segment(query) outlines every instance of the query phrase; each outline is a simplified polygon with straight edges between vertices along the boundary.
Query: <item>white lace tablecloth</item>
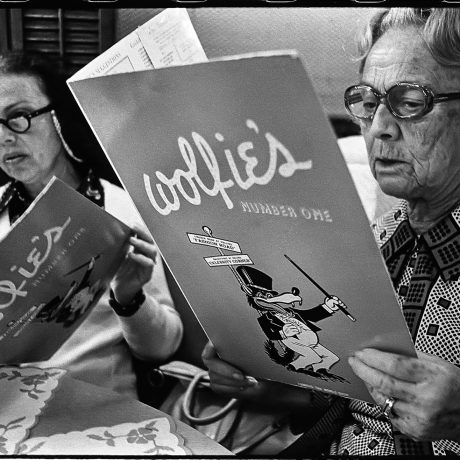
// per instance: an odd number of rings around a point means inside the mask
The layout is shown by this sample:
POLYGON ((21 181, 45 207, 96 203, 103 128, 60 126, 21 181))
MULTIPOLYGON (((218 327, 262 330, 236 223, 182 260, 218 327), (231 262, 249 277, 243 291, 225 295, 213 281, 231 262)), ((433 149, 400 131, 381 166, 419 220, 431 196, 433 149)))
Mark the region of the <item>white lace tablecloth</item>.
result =
POLYGON ((39 417, 47 402, 51 397, 65 371, 58 369, 21 368, 13 366, 1 366, 0 371, 0 454, 11 455, 20 454, 23 448, 22 443, 29 435, 29 431, 37 422, 39 417))
POLYGON ((172 428, 167 417, 159 417, 139 423, 128 423, 107 427, 97 427, 82 431, 77 431, 45 437, 31 438, 21 444, 21 454, 40 454, 49 455, 65 453, 71 455, 116 455, 187 455, 191 453, 183 447, 183 440, 171 431, 172 428))
POLYGON ((151 456, 232 455, 229 451, 192 428, 156 409, 103 388, 70 377, 64 370, 52 368, 42 369, 30 367, 0 366, 0 455, 147 455, 151 456))

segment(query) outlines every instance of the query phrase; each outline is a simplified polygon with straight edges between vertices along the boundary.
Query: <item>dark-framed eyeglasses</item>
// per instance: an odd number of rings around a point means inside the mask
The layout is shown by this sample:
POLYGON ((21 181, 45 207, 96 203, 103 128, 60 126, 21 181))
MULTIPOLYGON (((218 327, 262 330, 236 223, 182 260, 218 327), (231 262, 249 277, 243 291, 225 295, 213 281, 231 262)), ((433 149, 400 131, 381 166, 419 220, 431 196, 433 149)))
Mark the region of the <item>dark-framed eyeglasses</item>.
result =
POLYGON ((413 83, 399 82, 382 94, 368 85, 355 85, 351 86, 345 90, 344 97, 345 106, 347 110, 353 117, 364 120, 372 120, 380 104, 383 102, 394 117, 401 119, 412 119, 419 118, 430 112, 433 108, 434 104, 456 99, 460 99, 460 92, 456 92, 440 94, 436 94, 429 88, 425 86, 413 83))
POLYGON ((50 112, 53 108, 51 104, 32 112, 28 112, 20 111, 16 112, 12 115, 6 119, 0 119, 0 124, 4 125, 12 131, 21 134, 27 132, 30 128, 31 124, 31 120, 36 117, 47 112, 50 112))

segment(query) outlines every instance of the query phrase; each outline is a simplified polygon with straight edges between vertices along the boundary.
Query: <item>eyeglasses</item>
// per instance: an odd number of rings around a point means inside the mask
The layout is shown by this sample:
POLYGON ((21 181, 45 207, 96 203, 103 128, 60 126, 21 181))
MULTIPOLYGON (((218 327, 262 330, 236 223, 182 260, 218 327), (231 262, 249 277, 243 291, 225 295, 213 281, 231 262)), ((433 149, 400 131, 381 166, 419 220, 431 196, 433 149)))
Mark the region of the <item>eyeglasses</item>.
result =
POLYGON ((353 117, 364 120, 372 120, 381 102, 385 104, 392 115, 399 119, 412 119, 419 118, 430 112, 433 108, 434 104, 456 99, 460 99, 460 92, 447 93, 443 94, 434 94, 430 88, 418 84, 401 82, 391 87, 386 93, 381 94, 369 85, 355 85, 350 87, 345 90, 344 99, 346 109, 353 117))
POLYGON ((15 113, 11 116, 6 119, 0 119, 0 124, 4 125, 12 131, 16 133, 23 133, 27 132, 30 128, 32 119, 44 113, 52 111, 52 105, 48 105, 44 107, 35 111, 29 113, 20 111, 15 113))

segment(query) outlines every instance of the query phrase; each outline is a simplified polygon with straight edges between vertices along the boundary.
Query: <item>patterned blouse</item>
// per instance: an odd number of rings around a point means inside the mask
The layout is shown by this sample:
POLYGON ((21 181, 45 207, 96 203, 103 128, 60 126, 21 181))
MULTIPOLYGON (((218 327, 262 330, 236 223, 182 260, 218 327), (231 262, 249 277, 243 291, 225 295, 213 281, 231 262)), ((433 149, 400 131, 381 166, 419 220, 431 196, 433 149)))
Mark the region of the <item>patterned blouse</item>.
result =
MULTIPOLYGON (((9 215, 9 219, 11 223, 15 222, 27 209, 33 201, 29 196, 23 184, 19 181, 13 180, 6 187, 0 198, 0 214, 4 212, 7 208, 9 215)), ((104 208, 104 191, 101 183, 99 179, 93 171, 90 169, 83 175, 83 179, 78 189, 76 190, 96 204, 104 208)))
MULTIPOLYGON (((438 356, 458 366, 460 365, 460 280, 460 206, 456 207, 446 218, 424 234, 417 236, 408 223, 407 202, 401 201, 398 205, 378 219, 372 227, 393 283, 399 303, 402 309, 417 350, 438 356)), ((348 403, 348 412, 352 414, 347 419, 340 435, 332 444, 330 453, 337 455, 460 455, 460 444, 453 441, 443 440, 432 442, 416 442, 393 430, 391 423, 386 420, 379 406, 351 399, 348 403)))

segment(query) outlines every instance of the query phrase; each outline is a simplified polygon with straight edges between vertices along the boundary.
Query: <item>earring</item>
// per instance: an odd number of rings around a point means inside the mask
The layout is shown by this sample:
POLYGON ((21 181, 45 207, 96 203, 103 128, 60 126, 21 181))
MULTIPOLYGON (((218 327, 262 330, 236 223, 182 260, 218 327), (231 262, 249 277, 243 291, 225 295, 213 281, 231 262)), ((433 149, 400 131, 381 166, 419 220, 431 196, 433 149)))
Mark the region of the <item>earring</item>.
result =
POLYGON ((63 137, 60 123, 56 115, 55 110, 52 110, 51 113, 53 123, 60 139, 65 150, 69 156, 71 158, 75 161, 79 163, 83 163, 83 160, 75 155, 68 144, 66 142, 63 137))

